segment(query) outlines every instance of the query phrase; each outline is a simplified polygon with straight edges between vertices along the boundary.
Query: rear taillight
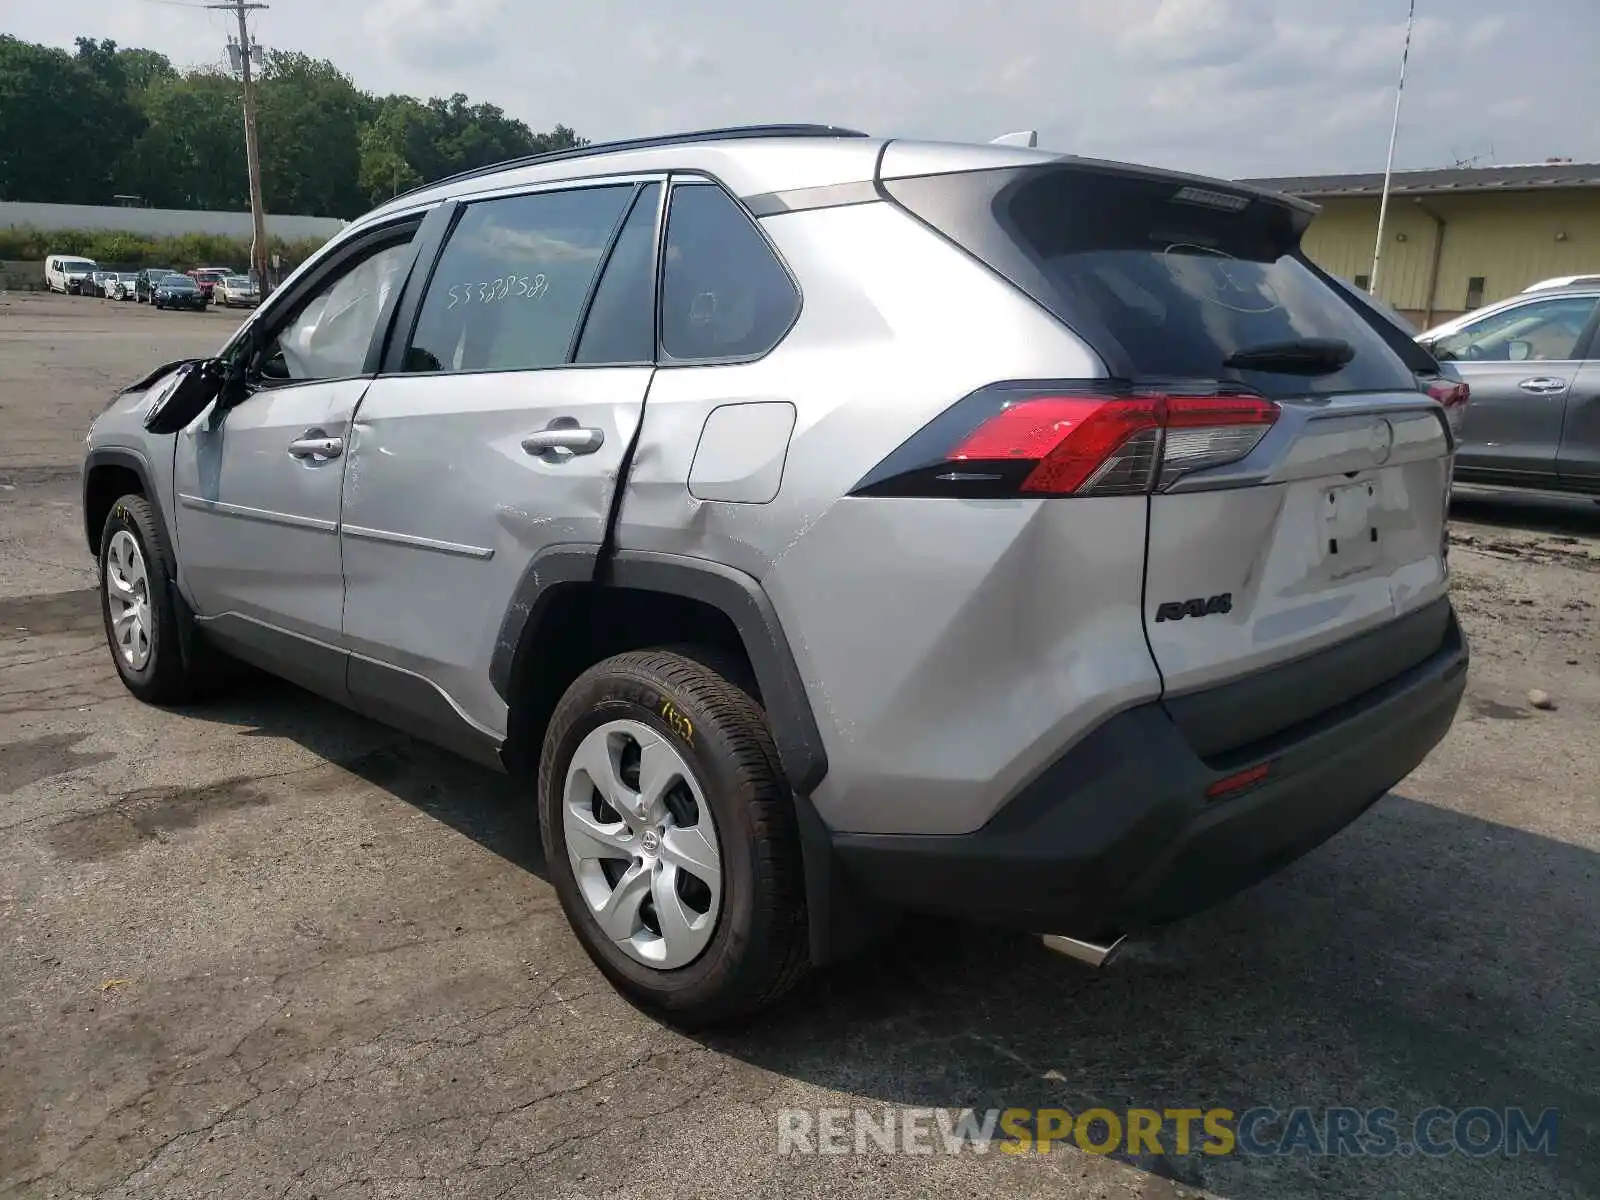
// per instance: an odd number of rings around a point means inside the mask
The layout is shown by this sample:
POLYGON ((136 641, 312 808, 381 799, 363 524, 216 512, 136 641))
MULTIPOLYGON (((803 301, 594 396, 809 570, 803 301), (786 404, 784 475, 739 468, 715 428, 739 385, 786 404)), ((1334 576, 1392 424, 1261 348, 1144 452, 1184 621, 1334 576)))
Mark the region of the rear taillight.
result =
POLYGON ((1278 417, 1278 405, 1255 395, 1178 395, 1163 393, 1118 393, 1098 385, 999 384, 977 391, 931 422, 862 480, 854 495, 939 495, 971 497, 1090 496, 1142 494, 1164 490, 1189 473, 1238 461, 1252 451, 1278 417))
POLYGON ((1429 396, 1441 404, 1447 412, 1465 406, 1470 398, 1470 389, 1468 383, 1439 379, 1430 383, 1428 390, 1429 396))

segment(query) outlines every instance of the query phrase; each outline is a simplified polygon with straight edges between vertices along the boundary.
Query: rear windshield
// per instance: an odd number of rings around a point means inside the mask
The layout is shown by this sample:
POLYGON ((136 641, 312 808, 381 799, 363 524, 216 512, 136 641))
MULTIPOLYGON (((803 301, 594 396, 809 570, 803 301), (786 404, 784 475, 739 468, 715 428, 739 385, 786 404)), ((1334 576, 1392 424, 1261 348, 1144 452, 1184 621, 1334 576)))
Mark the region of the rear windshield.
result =
POLYGON ((1186 187, 1184 181, 1099 167, 1050 166, 886 180, 892 198, 1038 300, 1097 351, 1116 377, 1139 381, 1237 382, 1272 397, 1338 392, 1417 389, 1415 377, 1364 315, 1301 256, 1298 246, 1306 216, 1282 203, 1215 190, 1186 187), (1338 339, 1354 352, 1343 368, 1312 374, 1224 366, 1234 354, 1309 339, 1338 339))

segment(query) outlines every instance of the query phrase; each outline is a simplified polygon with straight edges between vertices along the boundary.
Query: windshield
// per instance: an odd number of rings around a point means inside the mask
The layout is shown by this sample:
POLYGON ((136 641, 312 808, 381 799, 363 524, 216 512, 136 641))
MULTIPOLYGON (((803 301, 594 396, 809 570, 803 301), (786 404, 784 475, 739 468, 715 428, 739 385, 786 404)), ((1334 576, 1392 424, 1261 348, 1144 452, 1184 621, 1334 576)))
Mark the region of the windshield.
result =
POLYGON ((90 260, 63 260, 60 267, 67 274, 84 274, 91 273, 98 269, 97 264, 90 260))

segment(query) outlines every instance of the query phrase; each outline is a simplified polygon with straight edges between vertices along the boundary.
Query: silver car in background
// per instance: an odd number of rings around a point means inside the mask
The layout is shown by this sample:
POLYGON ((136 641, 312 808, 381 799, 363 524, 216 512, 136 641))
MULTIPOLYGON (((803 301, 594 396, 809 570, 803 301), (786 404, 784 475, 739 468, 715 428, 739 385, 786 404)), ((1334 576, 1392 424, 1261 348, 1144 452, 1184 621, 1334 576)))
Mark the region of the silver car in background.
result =
POLYGON ((1445 528, 1453 440, 1423 352, 1380 311, 1333 284, 1299 249, 1310 206, 1231 183, 1005 145, 942 144, 786 125, 587 146, 471 172, 402 195, 355 222, 286 280, 213 358, 162 366, 115 397, 90 430, 82 502, 112 663, 131 692, 152 703, 192 702, 234 656, 524 780, 554 889, 579 941, 617 988, 681 1023, 725 1021, 772 1003, 808 969, 864 946, 902 914, 997 922, 1099 963, 1125 934, 1185 916, 1264 877, 1346 826, 1417 765, 1453 723, 1469 655, 1449 599, 1445 528))
POLYGON ((136 297, 137 272, 111 272, 105 283, 104 292, 106 298, 119 301, 133 301, 136 297))
POLYGON ((246 275, 228 275, 217 280, 213 289, 214 302, 223 307, 253 307, 260 301, 260 292, 257 283, 246 275))
POLYGON ((1418 342, 1444 367, 1457 373, 1470 389, 1456 458, 1455 477, 1461 483, 1586 495, 1600 499, 1600 280, 1542 286, 1454 319, 1418 335, 1418 342))

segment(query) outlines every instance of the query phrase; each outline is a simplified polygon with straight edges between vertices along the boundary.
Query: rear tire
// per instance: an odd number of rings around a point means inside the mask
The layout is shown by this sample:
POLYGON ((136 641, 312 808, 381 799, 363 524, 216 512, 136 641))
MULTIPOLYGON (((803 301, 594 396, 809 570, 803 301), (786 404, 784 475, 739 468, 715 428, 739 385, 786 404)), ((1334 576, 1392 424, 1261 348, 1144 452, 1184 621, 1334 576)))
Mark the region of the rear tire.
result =
POLYGON ((752 697, 692 651, 653 649, 617 655, 590 668, 569 687, 551 718, 542 748, 538 794, 542 840, 551 880, 580 944, 615 987, 640 1004, 685 1027, 705 1026, 746 1016, 774 1002, 803 976, 810 962, 799 839, 794 807, 764 715, 752 697))

